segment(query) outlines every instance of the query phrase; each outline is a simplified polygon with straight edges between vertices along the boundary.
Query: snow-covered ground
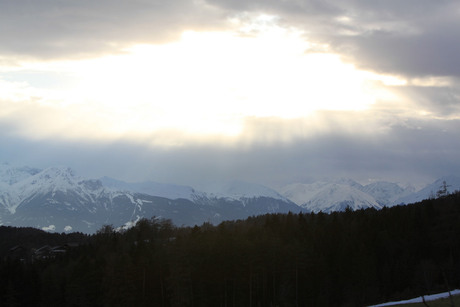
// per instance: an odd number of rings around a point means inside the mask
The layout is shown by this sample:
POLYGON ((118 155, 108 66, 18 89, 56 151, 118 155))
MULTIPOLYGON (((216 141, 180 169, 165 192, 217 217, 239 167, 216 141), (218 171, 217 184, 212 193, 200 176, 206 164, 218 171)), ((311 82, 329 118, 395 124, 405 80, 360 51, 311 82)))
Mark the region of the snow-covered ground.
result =
MULTIPOLYGON (((370 306, 368 307, 372 307, 389 306, 403 304, 418 303, 422 303, 423 301, 422 297, 419 297, 411 299, 402 301, 394 302, 389 302, 381 304, 370 306)), ((445 298, 449 297, 449 293, 447 292, 443 292, 445 293, 441 293, 430 295, 424 296, 426 302, 427 301, 431 301, 443 298, 445 298)), ((453 295, 458 295, 460 294, 460 290, 458 289, 451 291, 452 296, 453 295)))

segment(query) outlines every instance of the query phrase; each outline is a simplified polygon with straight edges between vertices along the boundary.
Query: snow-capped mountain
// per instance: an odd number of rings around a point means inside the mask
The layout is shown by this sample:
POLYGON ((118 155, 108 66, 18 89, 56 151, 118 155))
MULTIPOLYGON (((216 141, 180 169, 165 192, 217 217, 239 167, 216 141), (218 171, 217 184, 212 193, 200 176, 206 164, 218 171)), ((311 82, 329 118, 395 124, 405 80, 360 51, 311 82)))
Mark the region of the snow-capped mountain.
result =
POLYGON ((395 200, 395 204, 408 204, 418 202, 424 200, 424 199, 435 198, 438 196, 438 191, 442 191, 445 182, 446 193, 451 193, 455 191, 460 191, 460 177, 452 175, 449 176, 441 177, 431 184, 428 185, 424 188, 414 193, 409 194, 399 198, 395 200))
POLYGON ((0 225, 28 226, 57 231, 78 231, 91 233, 96 231, 105 224, 111 224, 116 227, 131 223, 142 218, 158 217, 171 219, 176 225, 193 225, 205 222, 219 223, 224 220, 243 219, 253 215, 282 212, 299 212, 300 208, 271 189, 262 186, 240 183, 234 183, 222 189, 217 193, 207 194, 186 186, 150 182, 138 183, 128 183, 105 177, 100 180, 88 179, 77 176, 72 169, 64 167, 54 167, 42 170, 4 166, 1 173, 0 200, 0 225))
POLYGON ((271 213, 304 212, 323 212, 342 211, 349 207, 354 210, 364 208, 380 208, 397 204, 407 204, 433 197, 445 188, 445 194, 460 190, 460 178, 455 176, 443 177, 414 194, 412 189, 404 188, 394 183, 384 182, 375 182, 364 186, 351 179, 330 179, 308 184, 302 183, 291 184, 283 188, 278 192, 263 185, 238 181, 210 185, 200 191, 188 186, 150 182, 129 183, 106 177, 99 179, 89 179, 80 177, 69 167, 53 167, 43 170, 27 167, 17 167, 6 164, 0 164, 0 225, 28 226, 57 231, 79 231, 89 233, 95 232, 107 223, 117 227, 130 224, 139 219, 155 217, 171 219, 176 225, 185 225, 190 226, 207 222, 218 223, 225 220, 243 219, 249 216, 271 213))
POLYGON ((316 182, 307 184, 299 183, 291 184, 280 189, 281 194, 294 202, 306 210, 313 212, 323 212, 342 211, 349 207, 354 210, 364 208, 374 208, 379 209, 385 206, 389 207, 397 204, 397 199, 410 195, 415 191, 412 187, 404 188, 395 183, 380 181, 369 184, 364 186, 351 179, 345 178, 337 179, 326 179, 316 182))
POLYGON ((354 210, 364 208, 373 208, 380 209, 382 206, 370 195, 360 190, 364 188, 358 183, 352 180, 341 180, 332 180, 332 182, 321 181, 310 184, 303 184, 299 183, 286 186, 281 190, 284 196, 292 200, 307 211, 312 212, 321 212, 343 211, 348 207, 354 210))
POLYGON ((321 212, 343 211, 348 207, 353 210, 371 208, 380 209, 383 207, 377 203, 373 197, 349 185, 331 183, 333 184, 328 185, 319 192, 315 194, 316 195, 301 206, 311 212, 321 212))
POLYGON ((39 196, 49 196, 54 197, 58 194, 67 193, 73 190, 80 197, 86 200, 92 199, 92 195, 96 190, 101 188, 100 182, 88 180, 84 180, 76 175, 71 169, 62 167, 52 167, 36 173, 30 173, 30 176, 23 175, 21 180, 15 182, 7 187, 2 187, 0 203, 12 213, 15 213, 17 208, 39 196))
POLYGON ((442 191, 445 182, 446 194, 456 191, 460 191, 460 177, 451 175, 439 179, 416 192, 413 186, 402 187, 395 183, 382 181, 374 182, 364 186, 350 179, 329 179, 307 184, 299 183, 291 184, 280 189, 281 194, 306 210, 312 212, 323 212, 342 211, 348 206, 353 209, 390 207, 395 205, 415 203, 425 199, 438 197, 438 191, 442 191))
POLYGON ((13 166, 8 163, 0 163, 0 185, 11 185, 27 178, 40 172, 40 170, 38 169, 27 167, 19 167, 13 166))
POLYGON ((411 187, 406 188, 402 188, 402 187, 395 183, 387 182, 383 181, 374 182, 369 184, 362 187, 360 190, 372 196, 379 205, 389 207, 394 205, 397 199, 407 196, 413 193, 415 189, 411 187))

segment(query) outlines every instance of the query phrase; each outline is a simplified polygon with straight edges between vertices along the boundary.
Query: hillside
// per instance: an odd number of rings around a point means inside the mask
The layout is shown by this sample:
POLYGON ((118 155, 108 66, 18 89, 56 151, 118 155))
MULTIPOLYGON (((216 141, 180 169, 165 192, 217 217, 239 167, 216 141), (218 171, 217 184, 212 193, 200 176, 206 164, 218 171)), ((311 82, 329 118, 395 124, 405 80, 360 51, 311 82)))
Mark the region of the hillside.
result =
MULTIPOLYGON (((18 306, 60 306, 67 306, 69 301, 75 306, 140 306, 145 305, 180 306, 271 306, 360 306, 407 299, 427 294, 443 292, 460 287, 460 193, 450 195, 413 204, 376 210, 372 208, 345 212, 298 214, 268 214, 243 220, 224 222, 216 226, 208 223, 192 227, 176 227, 168 220, 142 219, 132 228, 119 232, 108 226, 101 228, 97 234, 87 237, 80 247, 36 261, 21 261, 10 251, 0 259, 0 298, 2 302, 8 300, 18 306)), ((4 239, 12 247, 20 245, 21 241, 4 239)), ((39 233, 53 241, 56 234, 39 233)), ((6 230, 11 232, 11 228, 0 227, 0 234, 6 230)), ((71 234, 61 234, 64 239, 71 234)))
POLYGON ((140 219, 154 216, 171 220, 177 225, 193 226, 208 222, 217 224, 225 220, 242 219, 255 215, 274 213, 301 212, 300 207, 270 188, 255 184, 236 181, 215 186, 208 192, 198 191, 188 186, 158 183, 152 181, 132 183, 125 182, 111 178, 92 179, 80 177, 75 171, 67 167, 52 167, 42 170, 26 167, 17 167, 6 164, 0 164, 0 225, 24 227, 33 227, 49 231, 95 233, 102 225, 110 224, 116 227, 128 227, 140 219))

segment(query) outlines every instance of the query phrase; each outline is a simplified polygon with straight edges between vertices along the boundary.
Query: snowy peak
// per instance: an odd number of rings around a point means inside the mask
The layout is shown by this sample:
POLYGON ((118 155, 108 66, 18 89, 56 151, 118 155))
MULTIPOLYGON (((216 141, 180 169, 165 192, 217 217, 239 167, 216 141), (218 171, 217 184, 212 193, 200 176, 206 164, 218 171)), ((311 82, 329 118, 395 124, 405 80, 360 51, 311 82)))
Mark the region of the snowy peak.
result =
POLYGON ((310 211, 316 212, 321 211, 325 212, 338 211, 343 211, 347 206, 353 209, 368 208, 374 208, 379 209, 385 206, 391 206, 397 198, 408 195, 412 190, 404 189, 395 183, 383 182, 377 182, 364 186, 351 179, 345 178, 337 179, 326 179, 316 182, 307 184, 299 183, 291 184, 282 188, 280 191, 283 195, 298 205, 310 211))
POLYGON ((373 197, 351 186, 344 184, 330 183, 332 184, 323 185, 321 189, 315 193, 312 197, 304 202, 301 206, 311 212, 321 212, 343 211, 348 207, 354 210, 365 208, 373 208, 380 209, 381 207, 375 200, 373 197))
POLYGON ((97 180, 87 180, 77 176, 73 170, 67 167, 52 167, 41 171, 34 169, 23 167, 16 170, 26 170, 21 172, 3 172, 2 182, 8 181, 13 182, 13 180, 10 180, 9 174, 21 174, 21 176, 14 176, 15 179, 23 178, 20 180, 14 180, 15 182, 6 186, 4 185, 0 191, 0 205, 12 214, 14 214, 19 206, 35 199, 48 195, 50 196, 41 202, 45 202, 59 193, 61 199, 66 194, 71 193, 73 198, 78 198, 84 200, 90 200, 94 199, 93 194, 101 193, 103 189, 101 182, 97 180))
POLYGON ((446 194, 460 189, 460 178, 455 176, 443 177, 416 193, 411 193, 411 190, 389 182, 375 182, 364 186, 351 179, 345 178, 324 180, 308 184, 297 183, 286 186, 279 193, 268 187, 258 184, 239 181, 212 184, 198 191, 189 186, 151 182, 129 183, 106 177, 99 179, 86 179, 76 175, 74 171, 67 167, 53 167, 43 170, 27 167, 18 167, 0 163, 0 224, 23 226, 44 227, 57 226, 55 229, 94 230, 105 223, 119 225, 145 217, 149 218, 153 216, 169 218, 180 224, 191 225, 205 221, 219 222, 228 219, 239 219, 261 214, 305 211, 312 212, 323 212, 342 211, 349 207, 354 210, 365 208, 379 208, 403 203, 408 204, 432 197, 436 197, 439 191, 446 194))
POLYGON ((397 184, 395 183, 381 181, 377 182, 374 182, 364 186, 362 190, 375 195, 381 196, 385 196, 390 193, 392 194, 395 193, 401 193, 404 189, 397 184))
POLYGON ((405 189, 399 186, 398 184, 384 181, 375 182, 364 186, 361 190, 366 193, 372 196, 380 205, 385 206, 392 206, 396 199, 412 194, 413 190, 408 188, 405 189))
POLYGON ((414 188, 410 186, 404 188, 395 183, 382 181, 374 182, 364 186, 350 179, 334 179, 324 180, 309 184, 297 183, 283 187, 280 191, 283 195, 298 205, 308 210, 315 212, 320 211, 327 212, 344 210, 347 206, 355 209, 372 207, 378 209, 386 206, 390 207, 396 205, 414 203, 430 198, 434 198, 460 190, 460 177, 451 175, 440 178, 416 193, 414 188))
POLYGON ((41 170, 24 166, 20 167, 11 165, 8 163, 2 163, 0 166, 0 184, 12 185, 27 178, 36 174, 40 172, 41 170))
POLYGON ((347 178, 328 178, 330 179, 325 179, 312 183, 296 183, 288 185, 280 189, 281 194, 300 206, 304 204, 314 197, 321 191, 337 190, 336 186, 351 187, 359 191, 363 186, 355 181, 351 179, 347 178))
POLYGON ((438 196, 442 196, 442 194, 446 194, 455 192, 460 190, 460 177, 454 175, 450 175, 439 178, 435 181, 419 191, 402 197, 395 200, 395 204, 406 204, 418 202, 424 200, 424 199, 435 198, 438 196), (441 195, 437 195, 440 191, 441 195))
POLYGON ((74 231, 93 232, 105 224, 121 225, 144 218, 158 217, 169 218, 179 225, 194 225, 209 221, 216 223, 226 220, 243 219, 249 216, 270 213, 299 212, 300 208, 273 190, 264 186, 235 181, 228 184, 219 186, 218 190, 210 193, 200 192, 188 186, 150 182, 129 183, 106 177, 99 180, 87 179, 77 176, 73 170, 67 167, 53 167, 40 171, 24 171, 14 180, 10 180, 12 172, 3 171, 2 182, 6 182, 0 188, 0 225, 30 226, 54 231, 74 231))
POLYGON ((12 192, 17 194, 20 198, 24 199, 29 195, 39 194, 43 195, 50 192, 60 191, 64 192, 75 189, 75 188, 85 181, 80 177, 76 176, 75 172, 71 169, 66 167, 52 167, 44 170, 17 183, 12 186, 12 192))
POLYGON ((281 194, 295 203, 300 206, 304 204, 314 197, 318 192, 326 186, 326 184, 322 182, 317 182, 310 184, 296 183, 288 185, 280 189, 281 194))
POLYGON ((65 187, 72 186, 82 178, 76 176, 75 172, 71 169, 67 167, 52 167, 44 170, 27 179, 27 183, 35 184, 40 183, 44 185, 52 185, 56 187, 65 187))
POLYGON ((435 196, 438 191, 442 191, 442 189, 446 188, 445 192, 448 193, 452 193, 456 191, 460 190, 460 177, 453 175, 448 175, 450 176, 445 176, 438 179, 426 188, 424 190, 428 189, 432 189, 433 192, 434 190, 435 196))

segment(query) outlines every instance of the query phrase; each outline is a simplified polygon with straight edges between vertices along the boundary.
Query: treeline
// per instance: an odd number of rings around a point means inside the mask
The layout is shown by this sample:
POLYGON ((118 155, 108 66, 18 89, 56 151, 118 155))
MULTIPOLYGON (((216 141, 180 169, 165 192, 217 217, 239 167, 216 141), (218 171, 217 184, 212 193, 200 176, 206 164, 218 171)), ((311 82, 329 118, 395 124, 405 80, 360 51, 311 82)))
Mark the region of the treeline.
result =
POLYGON ((90 236, 82 233, 70 233, 66 234, 62 233, 50 233, 31 227, 20 227, 22 228, 7 226, 0 226, 0 259, 10 255, 11 257, 11 248, 18 246, 28 250, 45 245, 49 245, 53 246, 65 244, 69 242, 74 242, 80 244, 84 244, 88 241, 90 236))
MULTIPOLYGON (((460 193, 411 205, 387 208, 377 211, 373 209, 327 214, 279 214, 254 217, 244 220, 224 222, 217 226, 206 223, 195 227, 175 227, 169 220, 143 219, 135 227, 121 233, 108 226, 103 227, 97 234, 90 236, 78 234, 60 236, 81 244, 65 253, 47 258, 28 261, 4 255, 0 265, 0 301, 2 306, 362 306, 392 300, 402 299, 460 287, 460 193)), ((9 242, 12 247, 22 242, 9 242)), ((53 238, 52 234, 41 234, 53 238)))

